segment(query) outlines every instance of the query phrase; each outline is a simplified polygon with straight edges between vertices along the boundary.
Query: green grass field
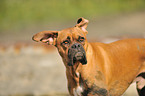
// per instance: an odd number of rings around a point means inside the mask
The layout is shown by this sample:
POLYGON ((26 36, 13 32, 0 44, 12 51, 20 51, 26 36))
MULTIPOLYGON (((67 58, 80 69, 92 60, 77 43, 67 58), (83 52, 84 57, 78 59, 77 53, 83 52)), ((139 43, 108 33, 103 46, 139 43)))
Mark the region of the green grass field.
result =
POLYGON ((30 27, 32 25, 39 24, 37 23, 42 24, 46 22, 58 21, 58 22, 62 21, 71 20, 75 18, 82 17, 86 17, 90 19, 93 18, 98 18, 96 17, 101 16, 110 15, 119 14, 137 11, 144 10, 145 6, 145 0, 1 0, 0 7, 0 33, 2 32, 6 32, 10 30, 17 31, 19 31, 26 27, 30 27))

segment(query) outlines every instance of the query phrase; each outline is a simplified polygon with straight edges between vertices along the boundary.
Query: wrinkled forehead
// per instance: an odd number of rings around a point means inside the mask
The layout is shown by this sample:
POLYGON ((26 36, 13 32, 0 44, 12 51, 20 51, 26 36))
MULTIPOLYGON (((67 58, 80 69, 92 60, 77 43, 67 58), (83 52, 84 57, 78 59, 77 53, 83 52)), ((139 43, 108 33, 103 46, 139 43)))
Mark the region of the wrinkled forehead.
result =
POLYGON ((78 39, 80 37, 85 37, 85 33, 80 29, 76 27, 72 27, 74 28, 68 28, 60 31, 58 37, 58 39, 64 40, 68 38, 72 39, 75 40, 73 39, 78 39))

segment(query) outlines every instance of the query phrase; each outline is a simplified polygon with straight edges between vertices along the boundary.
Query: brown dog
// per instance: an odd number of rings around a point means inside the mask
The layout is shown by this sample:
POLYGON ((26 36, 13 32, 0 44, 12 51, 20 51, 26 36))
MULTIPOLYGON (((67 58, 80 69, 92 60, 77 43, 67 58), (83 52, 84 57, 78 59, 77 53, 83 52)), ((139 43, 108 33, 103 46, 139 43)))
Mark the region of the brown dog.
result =
POLYGON ((137 84, 137 89, 140 96, 145 96, 145 86, 144 88, 145 82, 145 39, 129 39, 117 41, 109 44, 99 43, 89 43, 86 38, 87 31, 86 29, 89 21, 83 18, 80 18, 78 21, 76 26, 59 31, 45 31, 38 33, 37 34, 33 36, 33 40, 38 41, 39 41, 53 45, 57 47, 58 51, 62 58, 65 66, 66 66, 66 72, 68 83, 68 89, 71 96, 118 96, 122 95, 132 82, 136 82, 137 84))

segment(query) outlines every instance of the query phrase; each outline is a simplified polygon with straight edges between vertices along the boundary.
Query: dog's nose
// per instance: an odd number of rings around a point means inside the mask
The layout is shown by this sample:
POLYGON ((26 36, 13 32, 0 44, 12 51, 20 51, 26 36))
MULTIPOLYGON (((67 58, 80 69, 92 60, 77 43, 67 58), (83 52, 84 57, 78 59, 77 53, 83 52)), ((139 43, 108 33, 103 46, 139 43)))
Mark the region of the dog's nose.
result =
POLYGON ((71 48, 75 49, 79 49, 81 46, 82 45, 78 43, 74 43, 76 44, 73 44, 71 48))

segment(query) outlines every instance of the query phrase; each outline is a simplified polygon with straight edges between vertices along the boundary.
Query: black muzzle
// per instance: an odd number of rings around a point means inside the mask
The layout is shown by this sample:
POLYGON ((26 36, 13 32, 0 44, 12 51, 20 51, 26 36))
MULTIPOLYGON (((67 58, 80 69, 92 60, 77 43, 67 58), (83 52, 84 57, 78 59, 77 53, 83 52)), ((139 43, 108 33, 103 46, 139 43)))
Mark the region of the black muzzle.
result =
POLYGON ((78 43, 76 43, 74 44, 69 48, 68 53, 69 62, 68 63, 69 66, 73 66, 78 60, 82 65, 87 64, 86 53, 82 45, 78 43))

